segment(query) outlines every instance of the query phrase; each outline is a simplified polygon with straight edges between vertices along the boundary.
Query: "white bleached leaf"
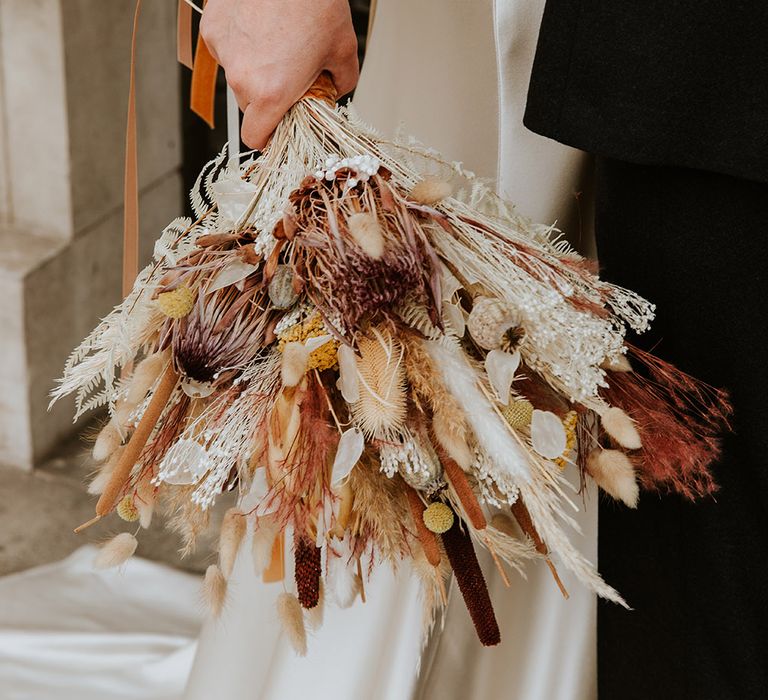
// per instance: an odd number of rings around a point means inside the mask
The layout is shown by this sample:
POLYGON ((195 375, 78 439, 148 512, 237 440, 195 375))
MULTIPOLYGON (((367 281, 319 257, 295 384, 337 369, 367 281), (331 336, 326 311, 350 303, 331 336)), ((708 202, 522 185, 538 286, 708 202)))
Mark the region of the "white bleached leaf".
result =
POLYGON ((510 388, 516 372, 520 363, 520 354, 517 350, 513 353, 509 353, 498 349, 490 351, 486 357, 485 364, 485 368, 491 384, 502 404, 508 405, 510 396, 510 388))
POLYGON ((444 263, 441 263, 441 268, 442 276, 441 283, 442 297, 444 301, 449 301, 458 290, 462 288, 462 284, 458 280, 450 271, 444 263))
POLYGON ((212 187, 218 207, 219 215, 223 222, 234 225, 246 211, 257 189, 256 185, 246 181, 237 175, 228 171, 225 175, 219 178, 212 187))
POLYGON ((257 266, 238 260, 234 260, 220 271, 216 275, 206 289, 206 293, 209 294, 224 288, 238 283, 257 270, 257 266))
POLYGON ((551 412, 535 409, 533 413, 531 425, 531 437, 533 449, 547 459, 555 459, 561 456, 565 451, 567 443, 566 432, 562 422, 558 416, 551 412))
POLYGON ((341 344, 338 349, 337 354, 339 366, 339 378, 337 382, 337 386, 346 402, 352 404, 359 400, 359 383, 355 353, 351 347, 345 344, 341 344))
POLYGON ((332 486, 338 485, 350 472, 359 460, 364 448, 364 437, 362 432, 356 427, 352 427, 344 432, 340 439, 333 465, 331 481, 332 486))
POLYGON ((305 340, 304 344, 308 351, 311 352, 321 347, 334 338, 329 334, 323 334, 325 335, 309 337, 305 340))
POLYGON ((258 468, 255 471, 249 492, 241 499, 239 506, 242 511, 246 513, 252 513, 258 517, 262 517, 271 514, 277 509, 278 499, 272 499, 268 498, 270 488, 267 479, 267 472, 266 468, 258 468))
POLYGON ((184 393, 191 398, 206 398, 212 394, 214 390, 213 384, 209 382, 203 382, 188 378, 181 382, 181 388, 184 393))
POLYGON ((209 457, 204 447, 194 440, 182 438, 172 445, 164 457, 159 469, 158 480, 173 485, 188 485, 197 483, 209 469, 209 457))

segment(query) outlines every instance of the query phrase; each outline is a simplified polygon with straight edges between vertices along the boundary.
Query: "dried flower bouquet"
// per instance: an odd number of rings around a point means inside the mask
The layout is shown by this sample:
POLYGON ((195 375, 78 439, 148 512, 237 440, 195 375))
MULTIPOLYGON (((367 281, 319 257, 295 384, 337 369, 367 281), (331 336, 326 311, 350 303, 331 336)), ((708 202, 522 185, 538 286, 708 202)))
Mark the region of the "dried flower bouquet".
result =
MULTIPOLYGON (((727 424, 728 398, 625 342, 627 327, 642 333, 653 317, 653 305, 632 292, 608 284, 551 229, 525 220, 470 173, 418 146, 385 142, 347 110, 335 106, 330 82, 323 78, 283 119, 265 152, 233 168, 223 154, 204 169, 191 196, 196 220, 176 219, 156 243, 154 262, 140 274, 130 295, 94 331, 70 357, 53 398, 76 394, 77 415, 106 403, 111 417, 97 438, 93 453, 103 463, 89 490, 99 496, 94 520, 114 513, 148 528, 156 502, 165 503, 189 550, 206 522, 209 508, 224 491, 238 491, 238 505, 223 518, 218 565, 209 568, 204 586, 215 613, 221 609, 228 578, 247 530, 252 532, 252 557, 268 581, 281 578, 285 537, 292 541, 296 593, 282 594, 277 607, 298 652, 306 650, 304 625, 328 593, 342 606, 354 601, 374 563, 412 559, 423 584, 427 627, 445 601, 445 580, 452 570, 483 645, 497 644, 501 637, 474 547, 487 547, 501 572, 547 563, 562 589, 553 560, 602 597, 625 604, 568 540, 574 495, 562 472, 571 463, 613 497, 635 508, 640 487, 699 497, 716 488, 707 467, 718 456, 718 434, 727 424)), ((135 536, 124 532, 104 548, 101 565, 118 564, 135 551, 135 536)))

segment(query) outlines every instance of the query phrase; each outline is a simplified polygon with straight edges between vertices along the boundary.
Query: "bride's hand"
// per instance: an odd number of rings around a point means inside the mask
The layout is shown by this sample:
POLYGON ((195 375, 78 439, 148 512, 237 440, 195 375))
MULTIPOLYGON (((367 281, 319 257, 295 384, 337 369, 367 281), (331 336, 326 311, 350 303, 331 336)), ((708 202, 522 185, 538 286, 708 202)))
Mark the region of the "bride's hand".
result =
POLYGON ((352 22, 348 0, 208 0, 201 23, 201 33, 214 57, 222 65, 244 115, 242 125, 242 139, 251 148, 263 148, 277 124, 290 107, 306 92, 321 71, 326 70, 331 73, 340 96, 351 91, 357 83, 359 72, 356 37, 352 22))

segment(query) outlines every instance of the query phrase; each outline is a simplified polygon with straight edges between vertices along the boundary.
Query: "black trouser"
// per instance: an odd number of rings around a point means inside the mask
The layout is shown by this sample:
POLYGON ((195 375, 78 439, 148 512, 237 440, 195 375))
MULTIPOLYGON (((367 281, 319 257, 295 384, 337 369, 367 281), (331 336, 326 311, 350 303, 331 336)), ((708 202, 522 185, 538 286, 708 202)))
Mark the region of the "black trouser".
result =
POLYGON ((635 341, 710 384, 730 389, 735 408, 734 434, 725 438, 723 458, 713 471, 721 488, 713 499, 690 503, 677 496, 643 495, 635 512, 603 497, 599 514, 599 567, 607 581, 620 591, 634 610, 629 612, 602 601, 598 611, 598 681, 601 700, 728 699, 749 700, 768 696, 768 387, 768 185, 707 172, 678 168, 635 165, 601 158, 597 175, 596 231, 602 274, 606 279, 639 292, 657 304, 658 316, 651 332, 635 341))

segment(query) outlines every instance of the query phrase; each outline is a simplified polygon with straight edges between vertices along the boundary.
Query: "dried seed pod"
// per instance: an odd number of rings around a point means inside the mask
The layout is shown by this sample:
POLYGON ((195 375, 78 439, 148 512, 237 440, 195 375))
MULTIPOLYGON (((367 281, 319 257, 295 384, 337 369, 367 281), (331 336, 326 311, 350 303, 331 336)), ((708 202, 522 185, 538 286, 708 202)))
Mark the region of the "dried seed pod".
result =
POLYGON ((459 587, 481 643, 485 646, 495 646, 501 642, 500 632, 494 612, 485 580, 472 544, 470 534, 461 528, 460 522, 457 517, 452 527, 442 535, 443 543, 459 587))
POLYGON ((294 305, 298 298, 298 295, 294 289, 293 284, 293 272, 291 266, 284 264, 278 264, 268 287, 269 298, 275 308, 282 310, 288 309, 294 305))
POLYGON ((319 603, 321 566, 321 548, 315 546, 314 542, 305 536, 294 537, 295 582, 297 586, 298 599, 302 607, 306 609, 313 609, 319 603))
POLYGON ((518 347, 525 335, 525 331, 520 324, 521 320, 519 313, 507 303, 499 299, 487 297, 479 297, 474 300, 474 304, 467 321, 467 327, 472 337, 480 347, 487 350, 500 349, 510 352, 518 347))

